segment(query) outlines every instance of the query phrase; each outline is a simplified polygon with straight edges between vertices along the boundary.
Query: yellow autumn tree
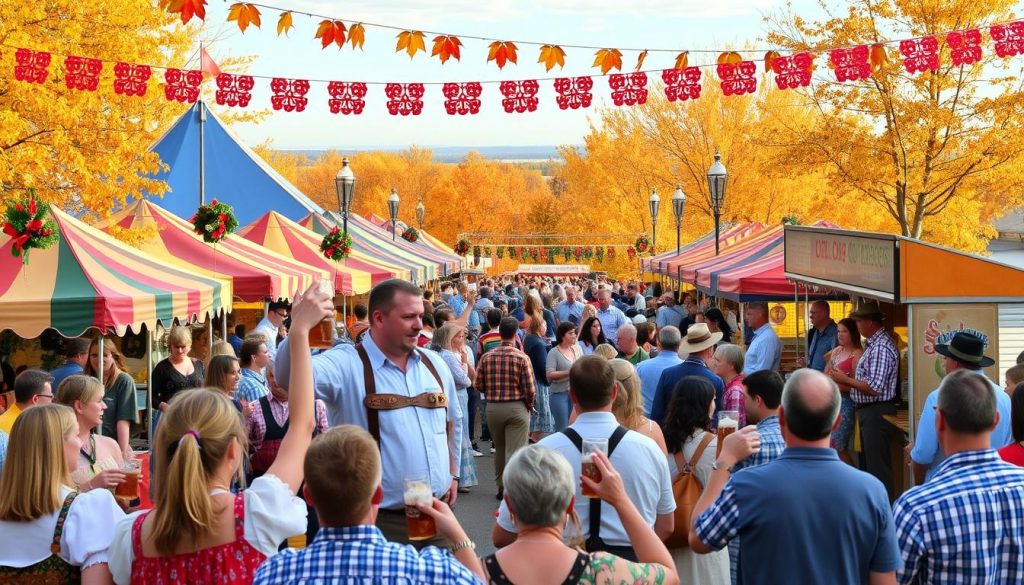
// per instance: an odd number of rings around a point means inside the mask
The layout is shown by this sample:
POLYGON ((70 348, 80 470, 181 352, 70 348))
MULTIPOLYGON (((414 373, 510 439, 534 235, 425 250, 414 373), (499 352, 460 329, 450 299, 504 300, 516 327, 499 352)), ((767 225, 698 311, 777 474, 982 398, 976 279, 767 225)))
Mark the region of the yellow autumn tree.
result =
POLYGON ((43 199, 70 210, 104 212, 128 197, 146 191, 162 194, 166 185, 143 176, 159 170, 159 157, 146 151, 174 117, 183 112, 183 105, 166 101, 161 88, 162 71, 154 70, 144 98, 115 95, 113 67, 116 61, 164 66, 181 66, 187 59, 191 35, 151 0, 110 0, 102 2, 52 0, 45 2, 0 2, 0 70, 6 72, 0 78, 0 200, 24 196, 26 187, 34 187, 43 199), (66 86, 65 55, 76 55, 104 60, 97 92, 72 90, 66 86), (48 76, 43 84, 16 81, 12 75, 16 47, 53 53, 48 76))
POLYGON ((808 21, 788 11, 769 18, 769 42, 794 50, 881 43, 888 39, 938 35, 941 59, 938 69, 908 75, 896 45, 885 45, 886 58, 875 58, 873 75, 864 81, 838 83, 825 55, 819 57, 812 86, 801 94, 826 122, 809 129, 789 127, 784 140, 788 145, 785 162, 802 167, 814 166, 826 170, 833 189, 850 192, 857 199, 871 202, 877 212, 891 217, 900 233, 913 237, 923 237, 973 251, 981 250, 992 230, 986 227, 993 215, 1021 205, 1024 182, 1020 173, 1024 145, 1019 138, 1024 132, 1024 100, 1017 63, 997 57, 988 39, 982 45, 982 60, 972 65, 954 66, 944 36, 945 31, 977 28, 1013 18, 1014 0, 980 0, 976 2, 914 2, 907 0, 852 0, 844 10, 819 21, 808 21))

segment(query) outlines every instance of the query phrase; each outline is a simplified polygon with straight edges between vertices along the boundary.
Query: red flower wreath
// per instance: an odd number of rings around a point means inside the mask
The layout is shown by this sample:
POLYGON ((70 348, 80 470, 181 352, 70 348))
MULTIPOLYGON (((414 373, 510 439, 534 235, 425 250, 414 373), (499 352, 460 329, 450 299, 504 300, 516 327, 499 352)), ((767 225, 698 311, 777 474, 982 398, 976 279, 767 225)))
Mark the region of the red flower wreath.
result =
POLYGON ((325 257, 333 261, 339 261, 347 258, 351 255, 352 241, 351 237, 347 232, 343 232, 337 227, 333 227, 324 237, 320 245, 320 250, 325 257))
POLYGON ((471 245, 469 241, 465 239, 461 239, 456 242, 454 249, 456 255, 460 256, 464 256, 471 250, 471 245))
POLYGON ((414 228, 410 226, 405 229, 401 235, 402 238, 410 242, 414 243, 419 240, 419 235, 418 231, 414 228))
POLYGON ((197 211, 190 220, 196 234, 203 236, 204 242, 215 243, 234 232, 238 225, 231 206, 213 199, 209 204, 200 205, 197 211))
POLYGON ((47 216, 50 205, 37 201, 34 190, 30 189, 28 198, 10 203, 6 210, 3 223, 3 232, 12 238, 11 254, 16 257, 21 256, 25 264, 28 260, 28 254, 31 248, 46 249, 58 241, 58 231, 55 222, 47 216))
POLYGON ((637 253, 642 254, 646 252, 650 249, 650 242, 645 234, 641 234, 636 240, 633 247, 637 253))

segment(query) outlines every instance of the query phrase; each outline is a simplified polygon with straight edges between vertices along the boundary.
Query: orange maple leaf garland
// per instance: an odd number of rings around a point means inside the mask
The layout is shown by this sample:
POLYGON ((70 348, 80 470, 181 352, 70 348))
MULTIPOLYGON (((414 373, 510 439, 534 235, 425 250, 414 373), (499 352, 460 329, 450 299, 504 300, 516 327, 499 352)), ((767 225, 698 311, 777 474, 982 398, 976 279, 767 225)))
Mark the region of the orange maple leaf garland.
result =
POLYGON ((621 70, 622 66, 622 54, 618 49, 604 48, 595 52, 595 59, 593 63, 593 67, 600 67, 602 74, 607 74, 611 69, 621 70))
POLYGON ((319 25, 315 37, 321 40, 322 48, 325 48, 333 42, 340 49, 345 45, 347 28, 342 21, 322 20, 319 25))
POLYGON ((433 47, 431 56, 438 56, 442 64, 446 63, 453 56, 457 61, 461 61, 460 48, 463 45, 457 37, 449 35, 436 36, 433 42, 433 47))
POLYGON ((545 64, 546 71, 550 72, 556 64, 561 68, 564 68, 565 62, 565 52, 560 46, 554 45, 543 45, 540 50, 540 54, 537 62, 545 64))
POLYGON ((279 17, 277 27, 277 33, 279 37, 282 34, 287 35, 289 31, 293 28, 293 18, 291 12, 282 12, 279 17))
POLYGON ((403 31, 397 35, 396 53, 405 50, 411 59, 419 51, 425 51, 425 46, 424 33, 420 31, 403 31))
POLYGON ((517 64, 517 47, 512 41, 494 41, 489 46, 489 52, 487 62, 494 60, 501 70, 508 61, 517 64))
POLYGON ((637 65, 636 63, 635 71, 637 72, 641 71, 643 65, 649 51, 645 50, 638 55, 637 65))
POLYGON ((259 29, 261 25, 260 12, 256 6, 252 4, 242 3, 236 3, 229 6, 228 21, 236 21, 240 30, 244 33, 250 24, 254 25, 259 29))
POLYGON ((205 20, 206 0, 160 0, 160 5, 170 13, 180 15, 182 22, 187 24, 193 16, 197 17, 201 20, 205 20))
POLYGON ((357 48, 362 49, 365 41, 365 27, 360 23, 352 25, 349 29, 349 40, 353 49, 357 48))

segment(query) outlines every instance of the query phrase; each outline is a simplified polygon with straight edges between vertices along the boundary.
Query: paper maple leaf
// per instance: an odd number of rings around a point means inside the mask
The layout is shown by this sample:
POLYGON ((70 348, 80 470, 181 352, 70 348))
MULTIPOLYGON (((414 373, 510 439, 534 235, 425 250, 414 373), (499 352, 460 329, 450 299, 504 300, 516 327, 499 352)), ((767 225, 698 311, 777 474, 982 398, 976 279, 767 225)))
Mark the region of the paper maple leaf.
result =
POLYGON ((560 46, 554 45, 543 45, 540 50, 540 54, 537 63, 544 63, 548 72, 556 65, 564 69, 565 61, 565 52, 560 46))
POLYGON ((593 63, 593 67, 600 67, 602 74, 607 74, 611 69, 621 70, 622 66, 622 53, 617 49, 606 48, 595 51, 595 59, 593 63))
POLYGON ((448 35, 442 35, 437 37, 433 41, 433 47, 431 56, 438 56, 442 64, 446 63, 452 56, 458 61, 461 57, 460 52, 461 42, 457 37, 448 35))
POLYGON ((256 6, 252 4, 242 3, 236 3, 229 6, 228 21, 236 21, 240 30, 244 33, 250 24, 254 25, 259 29, 261 25, 260 12, 256 6))
POLYGON ((321 39, 322 48, 325 48, 333 42, 339 49, 342 48, 346 40, 346 35, 347 29, 344 23, 340 21, 324 20, 319 25, 315 38, 321 39))
POLYGON ((489 47, 488 62, 494 60, 501 70, 507 62, 511 62, 517 65, 517 47, 513 42, 509 41, 505 42, 499 41, 493 41, 489 47))
POLYGON ((411 58, 419 51, 425 51, 424 33, 420 31, 403 31, 397 35, 396 53, 404 49, 411 58))

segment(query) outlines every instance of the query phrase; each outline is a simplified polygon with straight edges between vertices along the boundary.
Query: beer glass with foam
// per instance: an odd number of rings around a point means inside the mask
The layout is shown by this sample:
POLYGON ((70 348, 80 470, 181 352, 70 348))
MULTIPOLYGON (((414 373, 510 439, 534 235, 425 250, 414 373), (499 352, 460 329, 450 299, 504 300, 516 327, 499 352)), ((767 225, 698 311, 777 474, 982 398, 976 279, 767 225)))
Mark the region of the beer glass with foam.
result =
MULTIPOLYGON (((318 324, 310 329, 308 338, 310 347, 314 349, 327 349, 333 347, 333 340, 335 325, 333 317, 327 317, 318 324)), ((327 280, 320 280, 318 284, 320 292, 333 298, 334 290, 331 281, 327 280)))
MULTIPOLYGON (((608 450, 608 439, 583 439, 582 444, 582 451, 581 470, 582 474, 596 482, 600 482, 602 478, 600 470, 593 461, 593 454, 598 451, 607 454, 608 450)), ((600 497, 585 484, 582 484, 582 493, 585 497, 592 498, 600 497)))
POLYGON ((716 456, 720 454, 722 449, 725 438, 738 430, 739 422, 739 411, 720 411, 717 429, 718 438, 716 456))
POLYGON ((429 478, 426 474, 405 478, 404 500, 408 535, 409 539, 414 541, 432 539, 437 533, 435 521, 432 517, 423 513, 417 508, 417 504, 432 505, 433 495, 429 478))

